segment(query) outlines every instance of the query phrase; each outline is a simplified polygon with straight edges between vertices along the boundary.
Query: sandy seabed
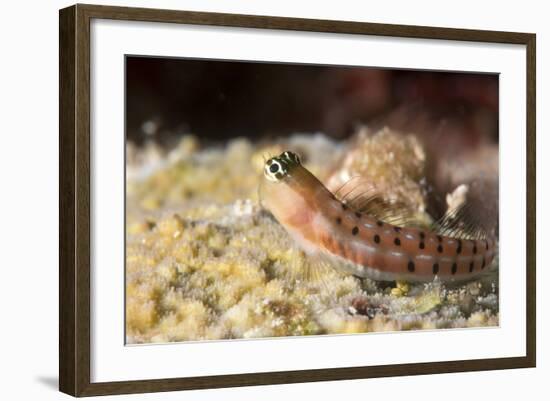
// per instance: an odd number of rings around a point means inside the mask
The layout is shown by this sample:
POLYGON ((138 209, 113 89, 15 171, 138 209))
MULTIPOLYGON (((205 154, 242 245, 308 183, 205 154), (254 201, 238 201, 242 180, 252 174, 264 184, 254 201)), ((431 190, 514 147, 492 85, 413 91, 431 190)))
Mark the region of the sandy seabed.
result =
MULTIPOLYGON (((152 144, 139 149, 129 144, 127 150, 126 303, 126 334, 128 343, 141 343, 367 332, 495 326, 499 324, 497 260, 491 274, 479 280, 459 285, 449 286, 436 282, 427 284, 385 283, 344 275, 332 270, 321 271, 314 280, 296 273, 308 261, 275 219, 259 205, 257 192, 265 157, 289 149, 300 152, 307 168, 327 180, 345 176, 336 166, 351 154, 346 143, 338 143, 319 135, 297 135, 277 143, 254 144, 245 139, 234 139, 222 147, 202 147, 196 137, 186 135, 170 152, 152 144)), ((392 196, 404 199, 418 210, 420 220, 430 221, 431 217, 424 212, 425 195, 421 189, 424 165, 423 147, 412 137, 383 130, 376 133, 366 133, 354 150, 359 160, 379 186, 393 192, 392 196)))

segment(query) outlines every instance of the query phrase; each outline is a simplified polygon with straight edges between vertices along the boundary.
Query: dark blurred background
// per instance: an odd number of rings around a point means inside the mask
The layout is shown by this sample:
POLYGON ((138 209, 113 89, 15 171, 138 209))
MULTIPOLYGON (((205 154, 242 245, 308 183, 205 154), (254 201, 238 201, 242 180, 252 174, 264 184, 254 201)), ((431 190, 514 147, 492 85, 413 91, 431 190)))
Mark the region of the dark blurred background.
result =
POLYGON ((374 131, 385 126, 404 133, 413 133, 424 145, 426 152, 425 188, 428 193, 428 211, 434 216, 440 216, 447 208, 446 195, 463 183, 469 186, 468 199, 478 213, 477 220, 487 220, 496 227, 498 208, 498 75, 333 66, 136 57, 127 57, 127 139, 138 145, 154 142, 168 149, 175 145, 183 134, 195 134, 200 140, 201 146, 221 144, 234 137, 247 137, 253 140, 280 138, 299 132, 304 133, 322 132, 335 139, 344 139, 353 134, 359 125, 366 124, 374 131))
POLYGON ((365 123, 373 127, 385 125, 408 132, 414 132, 421 137, 445 135, 453 146, 474 146, 480 142, 498 143, 498 75, 379 69, 375 68, 223 61, 140 57, 128 56, 126 62, 127 86, 127 138, 139 145, 150 139, 162 144, 172 144, 180 134, 192 133, 203 139, 215 141, 237 136, 261 139, 270 136, 284 136, 297 132, 322 132, 334 138, 348 137, 358 124, 365 123))

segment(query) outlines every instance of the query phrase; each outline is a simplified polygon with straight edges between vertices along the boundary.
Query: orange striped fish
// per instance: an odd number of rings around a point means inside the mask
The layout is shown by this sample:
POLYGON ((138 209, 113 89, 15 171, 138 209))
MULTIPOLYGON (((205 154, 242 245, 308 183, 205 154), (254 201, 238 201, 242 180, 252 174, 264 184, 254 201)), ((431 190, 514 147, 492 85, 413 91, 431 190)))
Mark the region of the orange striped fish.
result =
POLYGON ((451 219, 447 215, 443 221, 445 229, 431 230, 393 225, 374 214, 373 202, 367 201, 360 205, 353 200, 340 199, 323 185, 319 180, 302 165, 298 156, 294 153, 287 151, 266 161, 264 168, 264 176, 260 188, 260 197, 262 205, 269 210, 307 255, 314 257, 320 256, 334 267, 351 274, 376 280, 420 282, 431 282, 437 277, 444 282, 475 279, 486 273, 496 253, 496 238, 470 230, 468 234, 447 224, 451 219))

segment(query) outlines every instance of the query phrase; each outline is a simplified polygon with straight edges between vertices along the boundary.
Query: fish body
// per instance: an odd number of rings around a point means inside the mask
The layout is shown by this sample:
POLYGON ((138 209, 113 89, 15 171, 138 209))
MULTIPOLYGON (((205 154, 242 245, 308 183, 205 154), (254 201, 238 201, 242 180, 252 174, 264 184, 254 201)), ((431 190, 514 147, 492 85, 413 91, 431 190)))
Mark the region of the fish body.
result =
POLYGON ((488 236, 478 239, 469 239, 446 236, 439 233, 417 228, 395 226, 354 208, 338 198, 301 164, 298 157, 291 152, 286 152, 266 162, 260 193, 262 203, 288 232, 300 247, 310 256, 320 255, 329 259, 332 265, 352 274, 377 280, 399 280, 415 282, 429 282, 438 277, 442 282, 471 280, 485 274, 496 253, 496 239, 488 236))

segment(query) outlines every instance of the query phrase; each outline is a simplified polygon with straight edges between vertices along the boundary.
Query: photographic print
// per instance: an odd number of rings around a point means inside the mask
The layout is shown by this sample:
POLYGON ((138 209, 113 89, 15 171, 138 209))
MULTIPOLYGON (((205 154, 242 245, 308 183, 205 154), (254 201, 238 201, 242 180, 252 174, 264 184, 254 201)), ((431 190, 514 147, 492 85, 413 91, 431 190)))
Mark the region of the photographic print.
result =
POLYGON ((66 394, 85 396, 340 380, 536 367, 536 164, 536 34, 376 23, 88 5, 79 4, 60 10, 59 52, 59 229, 59 389, 66 394))
POLYGON ((499 325, 498 223, 499 211, 499 74, 388 69, 372 67, 128 56, 125 62, 126 158, 125 319, 127 344, 167 343, 189 341, 221 340, 490 327, 499 325))

